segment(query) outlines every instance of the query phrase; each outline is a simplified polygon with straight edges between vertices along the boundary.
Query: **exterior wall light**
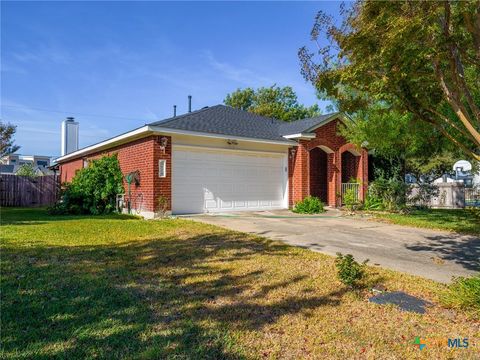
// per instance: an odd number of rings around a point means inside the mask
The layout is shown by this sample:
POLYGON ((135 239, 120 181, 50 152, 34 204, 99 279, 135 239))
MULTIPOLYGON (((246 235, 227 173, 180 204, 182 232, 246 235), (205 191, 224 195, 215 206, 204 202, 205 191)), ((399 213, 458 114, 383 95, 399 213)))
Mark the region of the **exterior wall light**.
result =
POLYGON ((165 150, 168 144, 168 138, 165 137, 161 137, 159 142, 160 146, 161 151, 162 149, 163 154, 165 154, 165 150))

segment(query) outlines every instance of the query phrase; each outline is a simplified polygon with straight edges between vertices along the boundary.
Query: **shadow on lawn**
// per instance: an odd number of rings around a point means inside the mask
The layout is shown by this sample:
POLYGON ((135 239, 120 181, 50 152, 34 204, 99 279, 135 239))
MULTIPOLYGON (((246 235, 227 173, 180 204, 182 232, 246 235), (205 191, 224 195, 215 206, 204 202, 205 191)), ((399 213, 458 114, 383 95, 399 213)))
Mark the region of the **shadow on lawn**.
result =
POLYGON ((69 359, 89 357, 110 358, 136 357, 141 358, 241 359, 242 353, 225 329, 227 325, 239 329, 259 329, 284 315, 310 310, 325 305, 339 305, 343 291, 337 291, 321 296, 293 290, 291 295, 262 305, 261 300, 274 290, 286 288, 303 280, 303 275, 261 287, 253 287, 265 274, 260 263, 240 274, 232 271, 228 266, 233 261, 247 260, 256 254, 274 256, 286 254, 287 246, 266 241, 244 241, 245 235, 229 233, 196 236, 181 240, 170 238, 109 246, 6 248, 2 254, 2 346, 3 356, 47 357, 56 356, 69 359), (223 268, 218 268, 218 262, 222 262, 223 268))
POLYGON ((415 244, 406 246, 407 249, 415 251, 428 251, 433 253, 442 259, 452 261, 463 266, 465 269, 480 271, 480 237, 463 235, 462 240, 454 239, 455 235, 435 235, 435 236, 426 236, 427 242, 425 243, 415 244))

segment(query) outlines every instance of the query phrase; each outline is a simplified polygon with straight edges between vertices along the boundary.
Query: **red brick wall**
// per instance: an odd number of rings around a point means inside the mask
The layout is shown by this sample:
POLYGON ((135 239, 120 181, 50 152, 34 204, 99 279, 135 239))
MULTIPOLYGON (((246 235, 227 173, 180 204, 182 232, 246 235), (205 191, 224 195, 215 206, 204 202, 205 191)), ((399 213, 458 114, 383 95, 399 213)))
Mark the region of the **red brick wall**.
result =
MULTIPOLYGON (((322 146, 328 151, 326 175, 327 179, 327 204, 331 206, 338 206, 340 201, 339 194, 341 190, 342 174, 342 153, 350 149, 355 149, 354 145, 348 144, 344 138, 338 134, 338 130, 339 120, 334 120, 315 130, 316 138, 309 140, 300 140, 294 157, 289 157, 289 205, 292 206, 297 202, 310 194, 314 195, 316 191, 317 181, 315 178, 315 166, 311 167, 316 162, 311 163, 310 159, 311 151, 317 152, 316 148, 322 146)), ((368 155, 366 150, 362 149, 361 156, 354 169, 346 170, 361 180, 362 185, 360 197, 363 199, 367 184, 368 178, 368 155)))
POLYGON ((309 195, 309 159, 308 152, 301 142, 293 151, 291 148, 290 153, 295 150, 295 156, 289 156, 289 205, 292 206, 297 202, 309 195))
POLYGON ((75 175, 77 171, 83 168, 83 159, 79 158, 81 159, 77 159, 64 163, 63 162, 60 166, 60 179, 62 183, 71 181, 75 175))
MULTIPOLYGON (((158 204, 158 197, 162 195, 168 198, 169 204, 168 209, 171 211, 171 138, 167 136, 168 144, 164 154, 160 148, 159 139, 163 136, 150 136, 145 138, 135 140, 128 143, 114 147, 114 148, 92 154, 60 164, 60 174, 62 181, 71 181, 77 170, 82 168, 84 159, 91 160, 107 155, 117 154, 122 172, 124 175, 137 170, 140 172, 140 185, 131 184, 131 196, 133 208, 140 208, 145 211, 155 211, 158 204), (167 159, 167 173, 165 178, 159 178, 158 174, 159 168, 158 159, 167 159)), ((128 195, 128 184, 124 181, 125 194, 128 195)))

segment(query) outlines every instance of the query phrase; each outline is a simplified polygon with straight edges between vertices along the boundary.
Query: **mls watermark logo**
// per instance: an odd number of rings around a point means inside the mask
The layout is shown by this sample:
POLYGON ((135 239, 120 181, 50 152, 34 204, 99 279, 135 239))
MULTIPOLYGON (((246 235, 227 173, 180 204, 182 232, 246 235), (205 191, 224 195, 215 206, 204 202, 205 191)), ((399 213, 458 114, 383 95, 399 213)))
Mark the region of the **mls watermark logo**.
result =
POLYGON ((426 346, 426 343, 422 341, 420 337, 416 337, 413 343, 415 343, 413 344, 419 347, 419 350, 423 350, 426 346))
POLYGON ((449 348, 468 348, 469 345, 468 338, 459 338, 453 339, 449 338, 447 343, 449 348))
POLYGON ((427 338, 415 337, 413 344, 421 350, 427 347, 436 346, 446 346, 451 349, 467 349, 469 346, 469 338, 427 338))

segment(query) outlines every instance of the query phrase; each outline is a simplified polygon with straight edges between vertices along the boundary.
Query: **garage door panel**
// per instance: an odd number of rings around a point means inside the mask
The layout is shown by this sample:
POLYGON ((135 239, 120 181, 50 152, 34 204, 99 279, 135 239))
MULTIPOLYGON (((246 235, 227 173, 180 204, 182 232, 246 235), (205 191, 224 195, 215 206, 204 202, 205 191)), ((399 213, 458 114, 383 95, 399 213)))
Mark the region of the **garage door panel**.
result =
POLYGON ((249 154, 201 150, 192 150, 174 147, 172 167, 172 200, 174 213, 190 213, 282 208, 286 203, 284 197, 286 185, 286 175, 285 171, 286 155, 267 155, 256 153, 249 154))

